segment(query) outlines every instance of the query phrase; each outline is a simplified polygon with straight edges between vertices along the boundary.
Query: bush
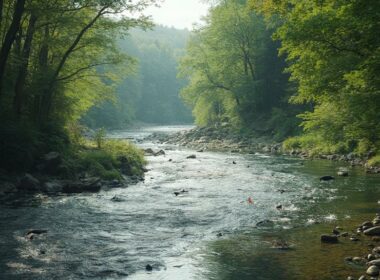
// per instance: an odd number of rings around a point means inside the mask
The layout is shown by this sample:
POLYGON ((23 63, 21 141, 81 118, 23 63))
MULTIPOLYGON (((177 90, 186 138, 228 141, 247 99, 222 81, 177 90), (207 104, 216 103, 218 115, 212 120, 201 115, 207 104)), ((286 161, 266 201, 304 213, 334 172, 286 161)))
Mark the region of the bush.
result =
POLYGON ((106 137, 106 132, 104 128, 100 128, 96 130, 94 136, 94 140, 96 144, 98 149, 100 149, 105 141, 106 137))
POLYGON ((380 155, 377 155, 375 156, 370 159, 369 159, 367 164, 372 167, 379 166, 380 166, 380 155))

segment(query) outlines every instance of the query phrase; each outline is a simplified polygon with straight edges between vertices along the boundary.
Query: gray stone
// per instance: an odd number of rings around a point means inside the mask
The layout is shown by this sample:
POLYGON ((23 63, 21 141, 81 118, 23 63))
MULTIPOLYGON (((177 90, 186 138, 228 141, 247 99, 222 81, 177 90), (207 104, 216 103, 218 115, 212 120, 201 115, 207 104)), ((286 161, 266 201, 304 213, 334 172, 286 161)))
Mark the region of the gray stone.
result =
POLYGON ((154 156, 158 156, 165 155, 166 154, 164 150, 159 150, 158 152, 154 153, 154 156))
POLYGON ((372 261, 368 262, 368 265, 373 265, 380 266, 380 259, 376 259, 374 260, 370 260, 372 261))
POLYGON ((348 171, 338 171, 337 174, 339 176, 347 177, 349 175, 348 171))
POLYGON ((364 231, 364 234, 367 235, 372 236, 376 235, 380 235, 380 226, 376 226, 371 228, 370 228, 364 231))
POLYGON ((361 226, 364 227, 372 227, 375 225, 373 223, 369 221, 365 221, 364 224, 363 222, 361 226))
POLYGON ((353 262, 358 263, 364 263, 367 261, 363 258, 359 257, 354 257, 352 260, 353 262))
POLYGON ((379 275, 379 271, 380 271, 378 267, 376 265, 372 265, 367 269, 366 273, 371 276, 377 276, 379 275))
POLYGON ((380 246, 373 248, 372 253, 376 254, 380 254, 380 246))
POLYGON ((367 260, 371 261, 376 259, 376 257, 372 254, 368 254, 367 259, 367 260))
POLYGON ((147 155, 153 155, 154 153, 154 151, 150 148, 148 148, 144 150, 144 153, 147 155))

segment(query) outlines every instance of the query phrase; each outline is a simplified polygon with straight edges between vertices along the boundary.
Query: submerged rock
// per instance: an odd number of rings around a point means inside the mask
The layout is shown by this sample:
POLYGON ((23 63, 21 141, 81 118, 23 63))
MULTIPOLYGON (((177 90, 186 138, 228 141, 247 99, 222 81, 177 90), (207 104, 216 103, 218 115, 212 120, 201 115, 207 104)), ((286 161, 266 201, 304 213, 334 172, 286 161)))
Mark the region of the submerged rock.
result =
POLYGON ((196 157, 197 156, 193 154, 191 155, 190 155, 186 158, 189 159, 195 159, 196 157))
POLYGON ((264 226, 262 227, 269 226, 273 226, 274 222, 270 220, 261 220, 263 221, 258 221, 260 222, 256 223, 256 226, 264 226))
POLYGON ((272 248, 282 250, 286 250, 290 249, 290 248, 289 244, 285 241, 283 240, 276 240, 272 241, 272 248))
POLYGON ((320 177, 320 181, 328 181, 336 179, 332 176, 326 175, 328 176, 324 176, 320 177))
POLYGON ((31 229, 33 230, 29 230, 26 234, 26 235, 33 234, 41 234, 49 232, 47 230, 35 229, 31 229))
POLYGON ((325 234, 321 235, 321 242, 324 243, 338 243, 338 237, 335 235, 330 235, 325 234))

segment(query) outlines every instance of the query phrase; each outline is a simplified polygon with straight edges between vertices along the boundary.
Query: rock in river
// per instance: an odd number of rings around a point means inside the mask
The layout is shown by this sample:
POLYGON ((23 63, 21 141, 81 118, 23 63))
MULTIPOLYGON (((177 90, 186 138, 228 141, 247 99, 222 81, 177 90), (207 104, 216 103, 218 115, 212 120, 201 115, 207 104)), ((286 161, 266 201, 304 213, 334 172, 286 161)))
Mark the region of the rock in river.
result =
POLYGON ((195 159, 196 157, 196 155, 192 154, 194 155, 190 155, 186 158, 189 159, 195 159))
POLYGON ((364 234, 367 235, 372 236, 376 235, 380 235, 380 226, 376 226, 371 228, 370 228, 364 231, 364 234))
POLYGON ((338 243, 338 237, 335 235, 330 235, 325 234, 321 235, 321 242, 324 243, 338 243))
POLYGON ((340 176, 347 177, 349 175, 348 171, 345 170, 341 170, 337 172, 337 175, 340 176))
POLYGON ((326 175, 328 176, 324 176, 320 177, 320 181, 328 181, 336 179, 332 176, 326 175))
POLYGON ((379 267, 380 265, 380 259, 376 259, 374 260, 370 260, 372 261, 368 262, 368 265, 375 265, 379 267))
POLYGON ((165 155, 166 154, 164 150, 159 150, 158 152, 154 153, 154 156, 158 156, 165 155))

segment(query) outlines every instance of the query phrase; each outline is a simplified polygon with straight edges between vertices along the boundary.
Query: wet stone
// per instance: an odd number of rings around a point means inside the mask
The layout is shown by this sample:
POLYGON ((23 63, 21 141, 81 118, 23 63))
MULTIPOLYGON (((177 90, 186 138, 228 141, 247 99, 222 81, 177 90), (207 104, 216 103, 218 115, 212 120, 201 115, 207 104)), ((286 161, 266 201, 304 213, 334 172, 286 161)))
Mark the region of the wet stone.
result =
POLYGON ((376 265, 372 265, 367 269, 366 273, 371 276, 377 276, 379 275, 379 271, 380 271, 378 267, 376 265))
POLYGON ((325 235, 321 235, 321 242, 324 243, 338 243, 338 237, 335 235, 331 235, 323 234, 325 235))
POLYGON ((153 269, 152 265, 148 264, 147 264, 145 268, 147 272, 148 271, 152 271, 153 269))

